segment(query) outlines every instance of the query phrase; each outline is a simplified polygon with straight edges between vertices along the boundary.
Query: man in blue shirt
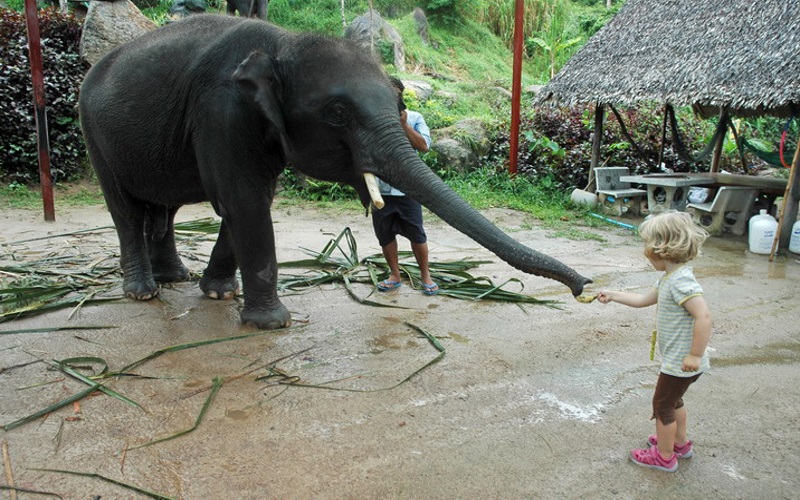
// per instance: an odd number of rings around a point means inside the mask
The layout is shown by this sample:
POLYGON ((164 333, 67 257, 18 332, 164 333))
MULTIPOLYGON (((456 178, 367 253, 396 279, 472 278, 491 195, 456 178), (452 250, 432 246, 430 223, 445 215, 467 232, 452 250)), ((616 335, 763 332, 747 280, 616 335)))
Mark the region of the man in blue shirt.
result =
MULTIPOLYGON (((372 217, 374 230, 390 270, 390 276, 376 285, 380 291, 390 291, 402 285, 398 257, 398 245, 396 237, 399 234, 409 239, 412 251, 419 267, 423 290, 426 295, 433 295, 439 292, 439 286, 432 281, 429 268, 427 237, 423 227, 422 210, 420 204, 392 186, 379 179, 379 189, 386 205, 381 209, 372 208, 372 217)), ((410 143, 418 151, 427 153, 431 142, 430 131, 421 114, 414 111, 407 110, 402 95, 404 86, 399 79, 392 78, 392 82, 399 89, 399 106, 401 123, 410 143)))

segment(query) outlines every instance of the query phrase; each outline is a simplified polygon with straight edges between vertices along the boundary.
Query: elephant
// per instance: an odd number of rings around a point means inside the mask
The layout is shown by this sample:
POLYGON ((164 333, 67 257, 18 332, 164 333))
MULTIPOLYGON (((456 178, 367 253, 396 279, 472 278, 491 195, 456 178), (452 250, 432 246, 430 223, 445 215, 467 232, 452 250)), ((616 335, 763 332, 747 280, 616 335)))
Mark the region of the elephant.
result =
POLYGON ((518 270, 563 282, 576 297, 590 280, 558 260, 522 245, 497 228, 455 193, 418 156, 406 138, 399 119, 397 92, 373 55, 344 39, 289 31, 262 21, 216 14, 199 14, 157 29, 114 49, 89 70, 80 89, 79 113, 88 153, 118 234, 125 296, 146 301, 158 294, 158 282, 186 281, 188 273, 177 253, 173 231, 174 216, 182 205, 208 201, 221 219, 220 230, 199 285, 206 297, 230 300, 240 291, 235 271, 240 270, 244 303, 240 313, 240 321, 266 330, 291 326, 291 315, 277 295, 278 271, 271 208, 279 175, 288 165, 313 178, 353 185, 363 206, 379 205, 375 175, 393 185, 518 270))

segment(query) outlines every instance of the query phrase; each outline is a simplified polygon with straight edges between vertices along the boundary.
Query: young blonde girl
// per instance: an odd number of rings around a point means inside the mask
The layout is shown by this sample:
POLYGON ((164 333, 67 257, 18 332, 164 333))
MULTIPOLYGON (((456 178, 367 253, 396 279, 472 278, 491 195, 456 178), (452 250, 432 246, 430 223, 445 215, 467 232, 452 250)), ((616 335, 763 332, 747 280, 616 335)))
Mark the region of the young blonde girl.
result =
POLYGON ((694 224, 690 215, 684 212, 669 211, 648 218, 638 228, 644 244, 644 254, 656 270, 664 272, 653 289, 643 294, 638 294, 619 291, 602 291, 597 298, 602 303, 615 302, 633 307, 646 307, 657 304, 656 325, 658 346, 662 362, 652 402, 653 417, 656 421, 656 434, 649 437, 647 448, 631 450, 630 458, 636 464, 674 473, 678 467, 677 458, 690 458, 693 454, 692 441, 687 439, 687 412, 682 399, 686 391, 710 366, 706 349, 711 335, 712 321, 702 290, 687 263, 696 257, 708 234, 694 224))

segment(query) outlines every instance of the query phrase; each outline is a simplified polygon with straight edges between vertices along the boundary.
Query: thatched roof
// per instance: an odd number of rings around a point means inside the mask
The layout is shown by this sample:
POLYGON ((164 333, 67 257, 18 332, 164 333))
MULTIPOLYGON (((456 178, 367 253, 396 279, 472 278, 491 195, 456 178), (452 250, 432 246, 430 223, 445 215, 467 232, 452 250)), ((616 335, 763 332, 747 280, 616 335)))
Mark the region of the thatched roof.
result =
POLYGON ((628 0, 614 18, 588 41, 538 94, 536 103, 569 106, 599 102, 617 105, 634 105, 641 101, 667 102, 677 106, 693 105, 706 116, 716 113, 720 106, 728 106, 732 114, 745 115, 771 114, 787 117, 793 108, 800 112, 800 0, 628 0))

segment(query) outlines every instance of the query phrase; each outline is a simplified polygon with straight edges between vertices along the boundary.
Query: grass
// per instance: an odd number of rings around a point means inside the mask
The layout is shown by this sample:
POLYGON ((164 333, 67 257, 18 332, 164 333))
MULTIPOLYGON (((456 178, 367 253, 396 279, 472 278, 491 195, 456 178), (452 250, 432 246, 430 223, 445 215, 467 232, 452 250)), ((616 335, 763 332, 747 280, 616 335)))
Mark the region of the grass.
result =
MULTIPOLYGON (((78 182, 68 183, 59 183, 54 186, 54 198, 57 210, 59 206, 76 207, 81 207, 99 205, 104 205, 105 203, 102 193, 98 184, 92 180, 83 180, 78 182)), ((38 185, 27 186, 17 183, 0 185, 0 208, 35 210, 41 209, 43 205, 41 191, 38 185)))
MULTIPOLYGON (((492 168, 487 167, 465 174, 438 172, 447 184, 476 209, 503 208, 517 210, 539 221, 546 229, 554 231, 556 236, 577 240, 590 240, 605 241, 602 236, 586 229, 608 226, 589 215, 590 211, 584 208, 576 207, 570 202, 568 194, 552 187, 546 182, 538 182, 526 176, 509 177, 505 172, 499 172, 492 168)), ((275 208, 310 206, 327 212, 348 213, 362 209, 351 187, 314 181, 314 185, 304 190, 292 185, 279 190, 274 203, 275 208)), ((55 186, 56 213, 59 207, 85 207, 105 204, 100 188, 93 179, 72 183, 62 183, 55 186)), ((0 186, 0 208, 31 210, 41 210, 42 204, 39 188, 12 184, 0 186)))

